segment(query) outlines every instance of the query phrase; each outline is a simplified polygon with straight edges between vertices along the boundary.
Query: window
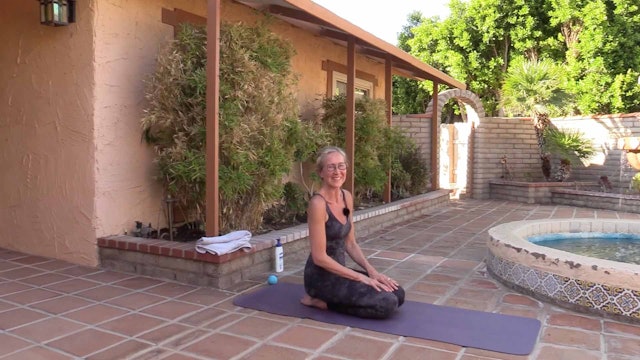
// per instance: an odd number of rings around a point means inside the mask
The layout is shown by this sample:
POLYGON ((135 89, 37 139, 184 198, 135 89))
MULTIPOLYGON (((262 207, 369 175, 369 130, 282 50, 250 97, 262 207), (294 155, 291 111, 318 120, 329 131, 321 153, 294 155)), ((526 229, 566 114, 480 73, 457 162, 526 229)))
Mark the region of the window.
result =
MULTIPOLYGON (((332 96, 340 95, 346 95, 347 87, 347 75, 336 71, 333 71, 333 83, 332 87, 333 91, 332 96)), ((373 83, 362 79, 356 78, 355 81, 355 97, 358 98, 367 97, 371 98, 373 93, 373 83)))
MULTIPOLYGON (((327 71, 326 94, 327 97, 332 97, 341 94, 346 94, 347 74, 347 65, 337 63, 330 60, 326 60, 322 62, 322 70, 327 71)), ((356 69, 355 73, 355 94, 356 98, 366 97, 373 98, 375 97, 374 89, 378 84, 376 76, 366 72, 356 69)))

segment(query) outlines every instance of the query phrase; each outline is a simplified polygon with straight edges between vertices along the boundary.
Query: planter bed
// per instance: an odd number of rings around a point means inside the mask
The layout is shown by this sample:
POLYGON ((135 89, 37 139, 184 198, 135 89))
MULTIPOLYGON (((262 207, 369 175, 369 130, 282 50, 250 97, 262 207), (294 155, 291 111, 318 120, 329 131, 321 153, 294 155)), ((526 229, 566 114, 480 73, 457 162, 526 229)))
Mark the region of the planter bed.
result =
MULTIPOLYGON (((273 247, 278 237, 284 245, 285 262, 306 257, 309 250, 307 224, 301 225, 252 237, 251 242, 254 248, 248 252, 239 251, 221 256, 197 253, 193 242, 189 243, 173 242, 165 240, 138 238, 123 235, 98 238, 99 257, 101 267, 114 270, 168 279, 196 285, 210 286, 222 289, 232 289, 245 284, 258 274, 267 273, 273 269, 273 247)), ((355 211, 354 216, 358 236, 364 236, 385 227, 407 221, 425 214, 431 210, 448 204, 450 190, 439 190, 410 198, 363 210, 355 211)))
POLYGON ((493 180, 489 182, 490 186, 490 198, 493 199, 520 202, 531 204, 552 204, 552 196, 551 191, 559 189, 566 189, 589 188, 597 187, 597 182, 530 182, 520 181, 498 180, 493 180))
POLYGON ((628 212, 640 213, 640 196, 636 195, 631 195, 612 193, 599 192, 583 190, 567 189, 553 189, 551 192, 553 205, 554 204, 585 207, 628 212))

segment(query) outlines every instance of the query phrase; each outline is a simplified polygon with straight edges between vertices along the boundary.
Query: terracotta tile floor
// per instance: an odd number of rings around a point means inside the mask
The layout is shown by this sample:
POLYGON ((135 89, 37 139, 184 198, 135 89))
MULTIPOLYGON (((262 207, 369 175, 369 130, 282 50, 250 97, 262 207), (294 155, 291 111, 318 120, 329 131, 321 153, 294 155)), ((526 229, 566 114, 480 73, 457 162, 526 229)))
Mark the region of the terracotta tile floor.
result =
MULTIPOLYGON (((236 307, 231 302, 236 293, 74 265, 69 263, 0 249, 0 359, 325 359, 432 359, 436 360, 527 359, 631 360, 640 358, 640 325, 625 324, 595 316, 571 312, 511 291, 488 276, 483 262, 488 228, 503 222, 526 219, 571 217, 616 218, 640 218, 637 214, 567 207, 530 205, 495 201, 461 200, 403 225, 390 227, 359 240, 373 265, 402 282, 411 300, 538 318, 543 324, 536 347, 530 356, 514 356, 430 341, 396 336, 295 318, 283 317, 236 307)), ((301 282, 303 263, 289 261, 280 280, 301 282)), ((248 289, 263 285, 267 273, 237 288, 248 289)))

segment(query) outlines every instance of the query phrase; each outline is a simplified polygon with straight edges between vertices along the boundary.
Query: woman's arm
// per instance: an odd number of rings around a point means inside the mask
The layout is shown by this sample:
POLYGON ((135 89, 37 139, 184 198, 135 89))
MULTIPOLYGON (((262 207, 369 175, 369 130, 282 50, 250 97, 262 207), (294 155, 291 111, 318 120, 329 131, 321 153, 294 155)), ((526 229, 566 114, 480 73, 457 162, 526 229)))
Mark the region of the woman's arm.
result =
POLYGON ((351 229, 345 240, 345 247, 346 251, 352 259, 368 273, 369 277, 376 280, 385 286, 387 291, 396 290, 398 287, 398 283, 392 279, 385 275, 381 274, 368 262, 355 238, 355 233, 353 221, 353 198, 350 192, 345 190, 345 194, 347 206, 351 209, 351 216, 348 220, 352 224, 351 229))

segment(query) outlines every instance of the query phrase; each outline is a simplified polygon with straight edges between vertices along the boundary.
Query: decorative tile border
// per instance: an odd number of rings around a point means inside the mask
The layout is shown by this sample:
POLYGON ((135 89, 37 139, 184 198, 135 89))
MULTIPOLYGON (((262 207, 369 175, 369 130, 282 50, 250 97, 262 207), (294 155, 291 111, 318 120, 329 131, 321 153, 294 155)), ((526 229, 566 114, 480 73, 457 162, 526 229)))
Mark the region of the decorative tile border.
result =
POLYGON ((574 236, 590 232, 640 234, 640 221, 635 220, 601 219, 546 219, 510 222, 493 227, 489 231, 487 267, 490 273, 500 281, 517 290, 537 298, 580 311, 591 312, 613 317, 629 322, 640 323, 640 266, 638 265, 588 257, 537 245, 528 238, 547 234, 568 233, 574 236))
POLYGON ((587 312, 605 313, 617 316, 628 317, 631 322, 640 322, 640 291, 608 286, 608 285, 560 276, 552 273, 531 268, 496 256, 490 252, 486 265, 493 275, 509 285, 513 285, 524 290, 534 296, 538 295, 543 299, 553 299, 556 303, 574 308, 578 307, 587 312))

